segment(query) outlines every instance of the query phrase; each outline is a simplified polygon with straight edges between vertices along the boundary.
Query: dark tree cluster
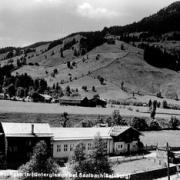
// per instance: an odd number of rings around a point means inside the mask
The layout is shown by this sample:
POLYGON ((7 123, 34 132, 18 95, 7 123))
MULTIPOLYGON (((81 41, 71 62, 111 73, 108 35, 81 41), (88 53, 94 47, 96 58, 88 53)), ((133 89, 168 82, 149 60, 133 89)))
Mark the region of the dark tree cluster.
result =
POLYGON ((58 40, 56 40, 54 41, 49 44, 48 49, 49 50, 58 45, 60 45, 64 42, 60 39, 58 40))
POLYGON ((103 31, 104 33, 108 33, 107 32, 114 35, 121 35, 125 33, 142 32, 150 32, 154 34, 152 35, 160 35, 167 32, 174 31, 180 31, 180 25, 179 21, 180 17, 180 2, 178 1, 165 8, 161 10, 155 14, 145 18, 138 22, 135 22, 131 24, 124 26, 114 26, 109 28, 105 27, 103 31))
POLYGON ((145 45, 144 50, 144 58, 146 61, 147 62, 152 65, 161 68, 168 68, 176 71, 180 70, 180 52, 177 52, 173 54, 171 54, 165 50, 163 50, 159 47, 152 46, 148 45, 145 45))
POLYGON ((105 34, 104 33, 100 31, 95 31, 97 32, 80 33, 86 38, 82 38, 80 41, 80 47, 86 49, 87 51, 87 52, 98 46, 99 46, 106 42, 105 38, 104 37, 105 34))
POLYGON ((16 76, 12 76, 11 73, 14 69, 15 67, 13 65, 9 65, 5 66, 4 65, 1 69, 0 67, 0 84, 1 90, 0 88, 1 92, 3 87, 9 95, 11 97, 16 95, 19 88, 21 88, 28 93, 24 93, 24 95, 27 95, 30 90, 36 91, 39 93, 43 93, 46 89, 47 91, 48 87, 47 82, 43 79, 37 79, 33 80, 27 73, 19 75, 20 74, 16 74, 16 76))
POLYGON ((73 38, 73 40, 68 42, 65 42, 63 48, 63 50, 65 50, 69 49, 78 42, 73 38))

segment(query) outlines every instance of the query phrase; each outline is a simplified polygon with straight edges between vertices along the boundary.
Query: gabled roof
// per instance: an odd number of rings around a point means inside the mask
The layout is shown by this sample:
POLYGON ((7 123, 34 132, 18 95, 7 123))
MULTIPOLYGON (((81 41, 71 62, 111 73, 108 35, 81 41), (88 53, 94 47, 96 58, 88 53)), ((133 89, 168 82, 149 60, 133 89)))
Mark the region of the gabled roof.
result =
POLYGON ((132 127, 128 126, 116 126, 112 128, 110 135, 114 137, 118 136, 130 129, 136 132, 137 134, 142 135, 141 133, 132 127))
POLYGON ((51 128, 53 135, 53 139, 56 140, 77 140, 90 139, 94 139, 94 137, 98 134, 104 139, 112 139, 110 135, 111 128, 96 128, 92 127, 94 128, 51 128))
POLYGON ((49 124, 45 123, 15 123, 5 122, 1 122, 1 123, 3 130, 4 133, 6 137, 36 137, 34 136, 41 137, 52 137, 51 129, 50 128, 49 124), (34 133, 32 133, 32 127, 34 127, 34 133))

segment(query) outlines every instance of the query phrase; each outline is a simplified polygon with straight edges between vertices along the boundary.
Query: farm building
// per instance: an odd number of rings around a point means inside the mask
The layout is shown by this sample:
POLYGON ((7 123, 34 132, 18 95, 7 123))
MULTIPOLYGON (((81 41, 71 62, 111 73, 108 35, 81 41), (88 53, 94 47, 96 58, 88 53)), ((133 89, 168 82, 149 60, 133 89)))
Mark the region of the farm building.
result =
POLYGON ((137 152, 140 148, 139 143, 140 145, 140 141, 139 136, 142 134, 133 128, 125 126, 117 126, 119 127, 94 128, 51 128, 53 135, 53 157, 56 158, 68 158, 72 156, 74 147, 81 142, 85 144, 87 154, 90 150, 91 150, 94 137, 98 134, 100 135, 106 145, 106 153, 109 155, 113 154, 114 155, 119 155, 125 153, 137 152))
POLYGON ((65 96, 59 99, 60 106, 61 105, 66 105, 77 106, 81 106, 81 104, 82 100, 84 99, 78 96, 71 97, 65 96))
POLYGON ((32 152, 33 148, 36 144, 38 142, 42 140, 44 140, 47 144, 50 149, 51 147, 51 141, 52 135, 51 130, 49 124, 45 124, 41 123, 41 124, 37 123, 31 124, 33 123, 15 123, 1 122, 0 125, 0 157, 1 161, 3 158, 4 166, 6 166, 12 168, 17 167, 22 164, 28 161, 32 152))
POLYGON ((83 98, 78 96, 73 96, 75 97, 63 97, 59 99, 60 106, 61 105, 66 105, 77 106, 92 107, 100 106, 102 107, 106 107, 107 102, 103 100, 102 100, 98 97, 94 97, 91 99, 89 99, 86 97, 83 98))

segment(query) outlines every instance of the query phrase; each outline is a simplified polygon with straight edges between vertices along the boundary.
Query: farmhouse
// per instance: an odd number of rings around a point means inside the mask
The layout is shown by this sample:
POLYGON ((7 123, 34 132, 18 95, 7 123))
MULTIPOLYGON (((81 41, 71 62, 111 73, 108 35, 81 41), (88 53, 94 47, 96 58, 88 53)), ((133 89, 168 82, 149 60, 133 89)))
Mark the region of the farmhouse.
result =
POLYGON ((94 107, 98 106, 105 107, 107 103, 106 101, 99 99, 101 98, 96 97, 96 96, 90 99, 89 99, 86 97, 82 98, 81 96, 79 97, 80 96, 68 97, 65 96, 59 99, 59 101, 60 105, 64 105, 79 106, 90 107, 94 107))
POLYGON ((31 124, 33 123, 15 123, 1 122, 0 125, 0 157, 1 161, 3 158, 4 166, 9 165, 6 167, 15 168, 24 163, 28 161, 32 152, 33 148, 36 144, 38 142, 42 140, 44 140, 47 144, 50 149, 51 147, 51 141, 52 135, 51 130, 49 124, 37 123, 31 124))
POLYGON ((98 134, 101 136, 104 141, 106 148, 106 153, 109 155, 113 154, 114 155, 119 155, 125 153, 129 153, 139 151, 140 147, 140 142, 139 135, 143 135, 132 127, 122 126, 117 126, 119 127, 94 128, 51 128, 53 135, 53 157, 56 158, 68 158, 72 156, 74 148, 79 142, 84 143, 86 150, 87 154, 92 148, 93 142, 94 137, 98 134))

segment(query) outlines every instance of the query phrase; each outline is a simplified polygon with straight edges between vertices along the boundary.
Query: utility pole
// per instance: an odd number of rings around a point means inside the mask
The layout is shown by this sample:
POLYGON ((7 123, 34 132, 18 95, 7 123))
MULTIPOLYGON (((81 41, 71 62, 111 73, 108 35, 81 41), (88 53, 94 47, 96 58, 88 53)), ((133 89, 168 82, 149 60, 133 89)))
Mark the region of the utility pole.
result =
POLYGON ((167 170, 168 180, 170 180, 170 176, 169 165, 169 153, 170 155, 169 151, 170 153, 168 142, 167 144, 167 148, 166 146, 167 154, 167 170))

